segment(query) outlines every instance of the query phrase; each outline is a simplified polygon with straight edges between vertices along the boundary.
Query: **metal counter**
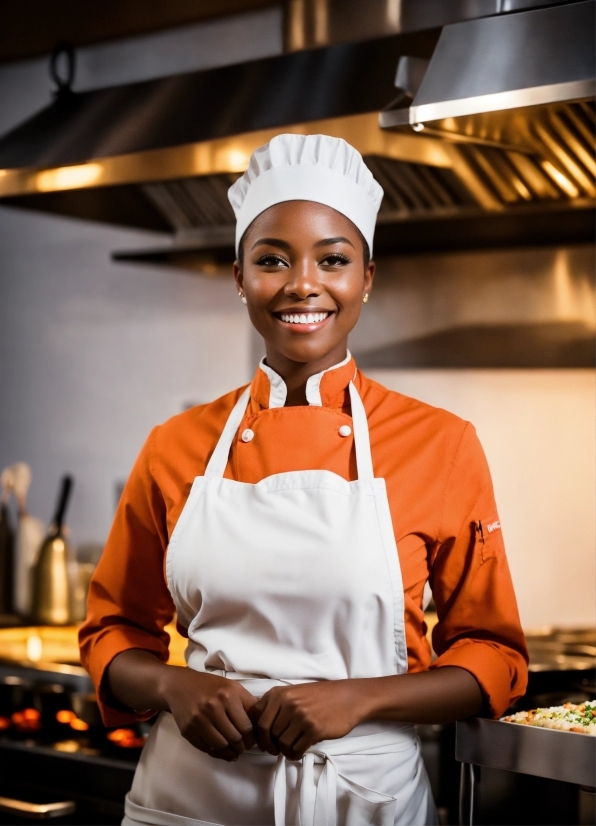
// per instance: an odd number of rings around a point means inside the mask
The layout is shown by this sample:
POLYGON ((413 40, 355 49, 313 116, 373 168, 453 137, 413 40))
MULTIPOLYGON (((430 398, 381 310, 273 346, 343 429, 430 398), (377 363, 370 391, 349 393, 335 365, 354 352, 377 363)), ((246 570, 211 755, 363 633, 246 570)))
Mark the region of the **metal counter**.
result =
POLYGON ((477 718, 456 723, 456 743, 455 758, 462 763, 460 798, 460 823, 472 824, 474 807, 475 767, 479 766, 521 773, 574 784, 592 789, 596 784, 596 738, 590 735, 477 718))
POLYGON ((519 772, 591 787, 596 786, 596 738, 588 735, 491 720, 475 718, 456 724, 456 759, 460 762, 519 772))

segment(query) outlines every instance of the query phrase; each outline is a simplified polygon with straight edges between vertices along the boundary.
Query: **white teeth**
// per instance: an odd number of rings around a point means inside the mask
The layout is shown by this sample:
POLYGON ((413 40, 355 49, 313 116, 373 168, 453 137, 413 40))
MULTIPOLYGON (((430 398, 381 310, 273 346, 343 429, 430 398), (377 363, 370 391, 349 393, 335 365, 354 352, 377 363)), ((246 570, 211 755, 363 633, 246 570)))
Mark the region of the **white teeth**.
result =
POLYGON ((329 314, 328 312, 323 312, 319 313, 312 313, 290 314, 281 314, 281 320, 287 323, 304 324, 309 324, 321 322, 327 318, 329 314))

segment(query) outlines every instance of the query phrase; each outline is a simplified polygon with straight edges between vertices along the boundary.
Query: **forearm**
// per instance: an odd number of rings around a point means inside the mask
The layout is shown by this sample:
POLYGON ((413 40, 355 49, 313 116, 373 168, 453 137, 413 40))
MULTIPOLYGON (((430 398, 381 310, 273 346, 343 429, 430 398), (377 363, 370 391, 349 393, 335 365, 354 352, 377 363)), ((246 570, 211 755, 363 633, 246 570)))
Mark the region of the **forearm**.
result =
POLYGON ((129 708, 139 710, 165 710, 169 708, 166 698, 165 683, 171 676, 172 669, 177 668, 165 664, 150 652, 138 649, 131 649, 122 652, 113 659, 108 668, 106 677, 108 690, 120 703, 129 708))
POLYGON ((239 682, 215 675, 198 672, 188 668, 165 665, 149 652, 135 649, 123 652, 113 659, 107 671, 108 688, 116 699, 131 709, 170 710, 180 732, 192 745, 213 757, 228 761, 235 760, 242 751, 254 746, 253 725, 248 713, 257 701, 239 682))
POLYGON ((355 686, 360 701, 362 720, 381 720, 425 724, 434 724, 450 722, 477 715, 482 711, 484 699, 475 677, 463 668, 447 666, 430 671, 355 681, 363 685, 355 686))

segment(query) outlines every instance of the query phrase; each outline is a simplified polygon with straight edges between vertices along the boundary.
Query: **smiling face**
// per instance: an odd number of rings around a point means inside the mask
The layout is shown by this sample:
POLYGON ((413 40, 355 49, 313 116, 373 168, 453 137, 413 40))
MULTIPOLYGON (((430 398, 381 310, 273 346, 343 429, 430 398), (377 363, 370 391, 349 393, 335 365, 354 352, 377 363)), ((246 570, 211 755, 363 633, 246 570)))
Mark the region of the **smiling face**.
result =
POLYGON ((370 293, 374 274, 374 263, 364 261, 364 245, 362 237, 352 222, 334 209, 311 201, 289 201, 272 206, 259 215, 247 230, 243 240, 243 262, 235 261, 234 274, 239 291, 246 296, 248 310, 252 323, 265 340, 268 364, 283 376, 294 366, 312 367, 312 373, 331 367, 345 357, 348 335, 357 322, 365 294, 370 293))

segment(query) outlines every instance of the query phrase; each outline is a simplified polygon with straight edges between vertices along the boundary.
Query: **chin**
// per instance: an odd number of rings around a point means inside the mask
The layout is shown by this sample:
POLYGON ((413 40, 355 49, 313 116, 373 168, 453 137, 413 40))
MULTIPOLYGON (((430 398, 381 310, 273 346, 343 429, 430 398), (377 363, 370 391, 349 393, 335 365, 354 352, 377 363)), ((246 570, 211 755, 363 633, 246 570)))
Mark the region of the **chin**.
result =
POLYGON ((326 343, 328 342, 304 341, 298 342, 271 342, 271 346, 289 360, 301 363, 315 362, 323 358, 337 346, 336 342, 326 343))

